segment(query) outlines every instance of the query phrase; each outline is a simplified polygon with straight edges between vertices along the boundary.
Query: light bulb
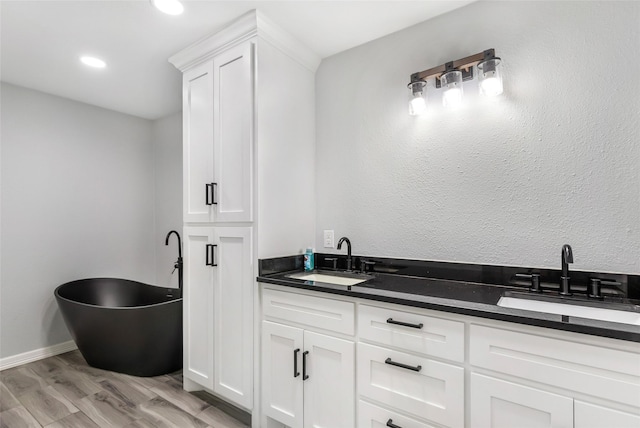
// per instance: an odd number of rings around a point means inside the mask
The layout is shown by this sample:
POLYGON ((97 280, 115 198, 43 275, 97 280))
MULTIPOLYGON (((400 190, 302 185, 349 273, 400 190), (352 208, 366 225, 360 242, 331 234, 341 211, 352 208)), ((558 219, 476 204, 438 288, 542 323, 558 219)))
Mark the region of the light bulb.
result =
POLYGON ((462 101, 463 96, 463 92, 461 88, 457 87, 453 87, 444 91, 443 96, 443 105, 446 107, 455 107, 460 105, 462 101))
POLYGON ((444 90, 442 98, 444 107, 455 107, 461 104, 463 93, 462 83, 463 81, 462 72, 458 70, 455 70, 444 73, 439 79, 444 90))
POLYGON ((426 110, 426 103, 425 94, 426 82, 422 80, 412 80, 412 82, 408 84, 409 94, 409 114, 414 116, 423 114, 426 110))
POLYGON ((477 65, 478 71, 479 89, 481 94, 485 96, 497 96, 503 92, 503 88, 501 68, 501 62, 500 58, 494 58, 481 62, 477 65))
POLYGON ((416 96, 416 97, 412 98, 410 102, 410 114, 416 116, 414 115, 419 115, 423 114, 426 110, 426 102, 423 96, 416 96))
POLYGON ((184 10, 184 6, 177 0, 151 0, 151 3, 158 9, 164 13, 171 15, 178 15, 182 14, 184 10))

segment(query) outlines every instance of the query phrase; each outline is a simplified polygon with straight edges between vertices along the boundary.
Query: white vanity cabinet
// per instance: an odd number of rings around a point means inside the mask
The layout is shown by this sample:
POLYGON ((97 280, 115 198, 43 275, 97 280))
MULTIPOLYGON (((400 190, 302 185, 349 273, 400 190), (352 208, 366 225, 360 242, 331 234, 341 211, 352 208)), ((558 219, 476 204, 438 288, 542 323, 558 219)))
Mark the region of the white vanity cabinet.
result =
POLYGON ((266 428, 311 426, 326 427, 352 426, 360 428, 432 428, 454 427, 479 428, 640 428, 640 344, 632 342, 348 297, 273 285, 262 285, 262 410, 265 416, 266 428), (325 366, 320 377, 323 381, 312 401, 302 378, 301 352, 317 347, 307 355, 320 354, 322 358, 313 362, 325 366), (306 419, 315 410, 314 417, 325 414, 338 418, 355 410, 355 423, 350 416, 343 419, 306 419), (352 355, 355 341, 355 365, 352 355))
POLYGON ((258 259, 298 253, 314 240, 313 218, 305 210, 314 204, 313 195, 308 189, 313 188, 314 120, 314 73, 320 60, 257 11, 251 11, 219 31, 196 42, 169 59, 183 74, 183 178, 184 264, 184 387, 188 390, 205 390, 248 411, 252 411, 257 394, 254 382, 256 338, 254 333, 260 321, 255 316, 258 301, 255 281, 258 259))
MULTIPOLYGON (((354 324, 354 304, 352 303, 272 290, 263 290, 263 308, 265 319, 262 323, 262 407, 264 416, 292 428, 312 427, 325 428, 352 428, 355 423, 355 376, 354 372, 355 348, 353 340, 345 339, 343 335, 353 334, 354 324)), ((262 426, 270 426, 266 418, 262 426)))
POLYGON ((464 323, 436 316, 432 311, 415 312, 398 308, 360 304, 358 308, 358 331, 357 382, 360 398, 381 403, 381 408, 389 410, 388 419, 398 418, 393 412, 408 413, 423 420, 424 425, 430 422, 448 427, 464 427, 464 353, 464 323), (442 358, 449 361, 436 360, 432 357, 442 358))
POLYGON ((470 327, 470 362, 473 367, 470 382, 470 416, 473 425, 494 428, 519 426, 563 428, 605 427, 618 428, 632 428, 640 426, 640 345, 602 338, 571 334, 544 334, 546 330, 525 331, 517 326, 494 327, 472 323, 470 327))

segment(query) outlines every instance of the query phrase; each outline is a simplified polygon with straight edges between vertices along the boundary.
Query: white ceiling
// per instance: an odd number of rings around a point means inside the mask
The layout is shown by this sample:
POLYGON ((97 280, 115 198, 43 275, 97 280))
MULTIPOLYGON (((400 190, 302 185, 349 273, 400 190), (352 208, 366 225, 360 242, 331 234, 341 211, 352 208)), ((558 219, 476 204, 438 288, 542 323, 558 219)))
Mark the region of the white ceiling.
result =
POLYGON ((167 61, 169 57, 200 38, 215 31, 251 9, 258 9, 322 58, 327 57, 471 3, 474 0, 454 1, 415 0, 411 1, 308 1, 302 0, 272 1, 184 1, 185 13, 179 16, 165 15, 151 6, 148 0, 110 1, 79 0, 73 1, 11 1, 1 0, 0 5, 1 67, 0 76, 3 81, 148 119, 157 119, 181 110, 181 74, 167 61), (78 57, 85 54, 93 55, 104 59, 109 64, 105 70, 90 69, 80 63, 78 57))

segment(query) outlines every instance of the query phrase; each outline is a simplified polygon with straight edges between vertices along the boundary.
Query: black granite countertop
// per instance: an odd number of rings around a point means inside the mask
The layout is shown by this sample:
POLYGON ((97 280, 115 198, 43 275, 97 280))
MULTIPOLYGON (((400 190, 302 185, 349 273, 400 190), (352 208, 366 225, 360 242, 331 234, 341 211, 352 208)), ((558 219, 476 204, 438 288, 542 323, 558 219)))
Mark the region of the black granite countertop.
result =
POLYGON ((619 339, 629 341, 640 342, 640 326, 602 321, 576 317, 521 310, 496 306, 504 291, 523 290, 516 287, 477 283, 457 280, 438 279, 383 273, 373 273, 373 278, 365 283, 351 286, 346 286, 296 279, 288 276, 303 270, 298 269, 281 272, 265 271, 257 278, 258 282, 315 291, 332 294, 454 313, 515 323, 619 339))

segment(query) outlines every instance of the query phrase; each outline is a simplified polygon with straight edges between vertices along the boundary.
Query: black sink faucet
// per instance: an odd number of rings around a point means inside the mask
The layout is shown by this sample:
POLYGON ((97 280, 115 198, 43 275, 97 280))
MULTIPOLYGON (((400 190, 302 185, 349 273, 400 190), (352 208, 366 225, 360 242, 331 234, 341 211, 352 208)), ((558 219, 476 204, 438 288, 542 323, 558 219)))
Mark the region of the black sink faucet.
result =
POLYGON ((559 294, 565 296, 571 296, 569 269, 568 264, 573 263, 573 257, 571 245, 565 244, 562 248, 561 256, 562 270, 560 282, 560 289, 559 294))
POLYGON ((340 250, 343 242, 347 242, 347 271, 351 271, 352 269, 351 245, 350 241, 347 237, 342 237, 339 241, 338 240, 337 249, 340 250))
POLYGON ((166 236, 165 245, 169 245, 169 239, 172 234, 174 234, 177 236, 178 244, 178 258, 174 266, 174 271, 178 268, 178 279, 179 289, 182 290, 183 284, 183 261, 181 253, 181 239, 179 234, 176 230, 171 230, 166 236))

